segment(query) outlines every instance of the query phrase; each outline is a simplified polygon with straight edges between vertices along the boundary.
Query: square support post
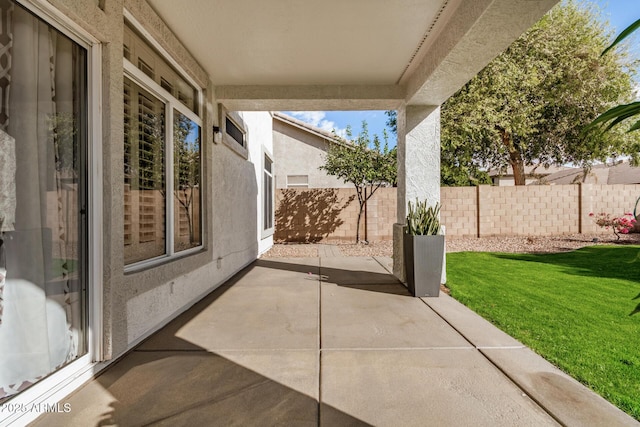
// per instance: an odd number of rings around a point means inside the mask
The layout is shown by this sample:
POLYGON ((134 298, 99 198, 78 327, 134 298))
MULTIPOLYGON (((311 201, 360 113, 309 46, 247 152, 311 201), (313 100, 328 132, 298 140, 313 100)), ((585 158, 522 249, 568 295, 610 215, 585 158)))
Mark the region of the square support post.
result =
POLYGON ((408 105, 399 109, 397 115, 398 184, 397 199, 397 222, 393 228, 393 274, 405 283, 405 278, 403 249, 403 229, 405 222, 408 201, 425 200, 431 205, 440 202, 440 106, 408 105))

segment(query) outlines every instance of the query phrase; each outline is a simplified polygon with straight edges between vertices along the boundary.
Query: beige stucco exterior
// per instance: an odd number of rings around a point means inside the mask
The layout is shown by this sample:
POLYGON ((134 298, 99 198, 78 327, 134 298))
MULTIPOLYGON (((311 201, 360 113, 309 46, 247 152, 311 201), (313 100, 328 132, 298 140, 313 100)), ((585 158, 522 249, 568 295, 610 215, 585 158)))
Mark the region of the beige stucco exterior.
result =
POLYGON ((262 214, 262 153, 272 154, 272 119, 268 112, 239 113, 247 125, 248 156, 244 158, 222 143, 214 143, 212 127, 219 125, 219 113, 212 80, 144 0, 106 0, 103 11, 95 0, 52 0, 52 7, 44 6, 44 11, 51 11, 58 20, 58 24, 68 22, 70 26, 97 39, 101 47, 100 70, 93 71, 101 73, 100 115, 94 119, 100 121, 103 129, 101 140, 95 141, 102 167, 90 173, 100 179, 98 185, 102 194, 102 234, 91 234, 91 240, 99 242, 102 253, 100 283, 89 283, 90 293, 100 292, 101 306, 92 308, 100 313, 103 328, 97 336, 102 336, 102 352, 93 356, 96 361, 114 360, 168 321, 203 297, 256 258, 272 244, 272 237, 261 234, 262 214), (163 262, 152 267, 126 272, 123 256, 123 149, 123 30, 125 9, 142 25, 144 30, 154 39, 203 91, 204 100, 202 133, 203 173, 203 249, 197 253, 163 262))
POLYGON ((223 144, 214 144, 211 127, 218 122, 218 110, 210 78, 145 1, 106 1, 104 13, 94 1, 53 1, 56 6, 98 39, 107 42, 103 50, 103 128, 105 132, 103 141, 104 223, 103 245, 104 249, 103 301, 104 348, 103 359, 111 359, 123 353, 168 319, 203 296, 257 257, 261 249, 261 243, 257 233, 260 215, 259 196, 261 179, 260 146, 265 145, 271 148, 269 113, 252 113, 247 116, 250 152, 248 160, 239 156, 223 144), (203 118, 204 210, 204 248, 200 253, 171 261, 142 271, 125 273, 123 254, 123 185, 122 160, 123 156, 122 41, 124 19, 123 14, 125 8, 171 56, 204 91, 205 106, 203 118))
POLYGON ((274 116, 273 123, 273 139, 274 155, 276 160, 275 173, 276 188, 280 189, 293 187, 291 177, 295 176, 300 177, 302 182, 306 176, 306 188, 349 188, 353 186, 319 169, 324 163, 325 156, 331 144, 336 144, 335 139, 311 129, 309 125, 305 126, 294 121, 283 119, 279 116, 274 116))

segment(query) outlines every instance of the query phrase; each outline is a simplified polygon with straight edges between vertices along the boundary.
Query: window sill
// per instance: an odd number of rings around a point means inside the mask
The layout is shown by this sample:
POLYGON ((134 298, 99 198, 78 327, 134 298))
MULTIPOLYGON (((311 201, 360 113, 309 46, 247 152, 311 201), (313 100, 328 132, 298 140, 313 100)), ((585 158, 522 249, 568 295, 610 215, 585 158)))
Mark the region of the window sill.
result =
POLYGON ((180 259, 203 252, 206 250, 203 245, 197 247, 191 248, 172 255, 165 255, 150 259, 130 264, 124 266, 124 274, 127 275, 136 273, 155 268, 176 260, 180 259))
POLYGON ((270 237, 274 235, 274 227, 261 231, 261 239, 265 239, 270 237))
POLYGON ((238 155, 246 160, 248 159, 248 152, 247 148, 242 146, 232 138, 225 134, 222 139, 224 144, 225 145, 238 155))

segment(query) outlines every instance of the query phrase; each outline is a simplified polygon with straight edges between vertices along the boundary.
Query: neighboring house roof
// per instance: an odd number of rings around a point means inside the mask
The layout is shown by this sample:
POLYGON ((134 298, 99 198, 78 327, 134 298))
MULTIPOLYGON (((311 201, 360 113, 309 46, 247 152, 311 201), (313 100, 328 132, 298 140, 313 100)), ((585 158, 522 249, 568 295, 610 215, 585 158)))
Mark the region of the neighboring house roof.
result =
MULTIPOLYGON (((533 165, 525 165, 525 175, 529 177, 533 176, 537 177, 541 176, 545 176, 556 173, 569 170, 575 170, 575 168, 566 167, 562 166, 556 166, 552 165, 548 167, 538 164, 533 165)), ((501 170, 491 169, 488 173, 490 177, 513 177, 513 173, 511 167, 506 170, 501 170)))
POLYGON ((640 184, 640 167, 631 166, 629 162, 623 162, 609 168, 609 174, 607 184, 640 184))
POLYGON ((275 119, 290 125, 301 129, 316 135, 325 139, 332 142, 339 143, 344 143, 344 141, 339 138, 334 134, 325 130, 285 114, 277 111, 270 112, 275 119))
POLYGON ((621 162, 614 165, 594 165, 584 179, 583 174, 584 172, 582 168, 573 168, 570 170, 562 171, 548 175, 540 180, 539 184, 559 185, 570 184, 581 182, 597 184, 640 184, 640 167, 633 167, 627 162, 621 162))

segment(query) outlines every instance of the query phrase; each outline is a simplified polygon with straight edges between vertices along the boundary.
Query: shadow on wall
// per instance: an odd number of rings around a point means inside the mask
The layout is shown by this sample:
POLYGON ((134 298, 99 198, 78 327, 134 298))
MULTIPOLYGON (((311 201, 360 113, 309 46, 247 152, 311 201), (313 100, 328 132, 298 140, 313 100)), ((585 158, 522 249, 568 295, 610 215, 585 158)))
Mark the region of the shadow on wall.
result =
POLYGON ((345 222, 340 217, 341 212, 353 202, 355 195, 347 197, 340 197, 337 189, 321 189, 300 190, 290 189, 282 190, 275 214, 275 232, 274 239, 278 242, 317 242, 331 234, 345 222))

